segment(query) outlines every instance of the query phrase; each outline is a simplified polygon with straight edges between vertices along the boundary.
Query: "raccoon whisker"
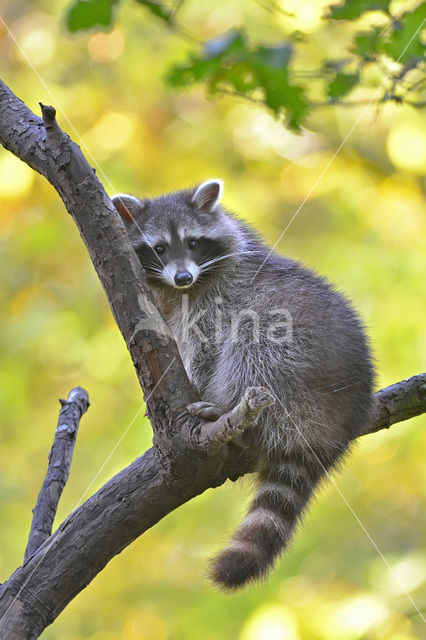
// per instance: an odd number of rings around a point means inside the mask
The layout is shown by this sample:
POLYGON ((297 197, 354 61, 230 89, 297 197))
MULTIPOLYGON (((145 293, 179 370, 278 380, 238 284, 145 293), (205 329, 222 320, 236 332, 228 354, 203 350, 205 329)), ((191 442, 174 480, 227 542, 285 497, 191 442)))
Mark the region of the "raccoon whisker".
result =
POLYGON ((207 266, 232 256, 232 255, 236 255, 234 254, 226 254, 221 256, 213 258, 214 259, 205 260, 199 263, 198 264, 199 267, 207 266))
POLYGON ((154 262, 151 262, 144 260, 142 264, 143 264, 144 267, 151 267, 155 268, 160 269, 159 265, 154 262))
POLYGON ((262 252, 258 251, 240 251, 235 253, 225 254, 209 260, 205 260, 199 263, 198 266, 201 267, 207 266, 228 258, 237 256, 246 255, 262 254, 262 252))
POLYGON ((144 269, 148 271, 162 275, 164 270, 172 279, 173 276, 165 264, 163 269, 154 264, 146 262, 144 262, 143 265, 144 269))
POLYGON ((216 272, 217 270, 218 272, 221 267, 223 265, 219 263, 216 263, 209 265, 206 267, 200 267, 200 270, 199 277, 204 274, 216 272))
POLYGON ((160 270, 151 269, 147 269, 148 272, 152 274, 158 274, 156 275, 160 276, 162 275, 162 271, 160 270))
POLYGON ((198 264, 198 267, 203 270, 204 268, 208 268, 217 264, 218 264, 224 260, 226 258, 224 258, 220 260, 219 259, 209 260, 211 261, 206 261, 200 264, 198 264))
POLYGON ((163 279, 162 276, 161 272, 152 271, 148 271, 149 275, 154 278, 159 279, 163 279))
POLYGON ((200 270, 200 272, 198 278, 198 279, 203 275, 205 275, 217 272, 219 269, 221 265, 213 265, 205 269, 200 270))
POLYGON ((220 256, 217 257, 210 260, 204 261, 198 264, 199 267, 203 269, 206 267, 231 257, 238 256, 241 254, 239 253, 230 253, 232 254, 227 254, 220 256))
POLYGON ((153 265, 150 265, 146 263, 143 264, 144 269, 151 272, 155 272, 161 274, 163 270, 153 265))

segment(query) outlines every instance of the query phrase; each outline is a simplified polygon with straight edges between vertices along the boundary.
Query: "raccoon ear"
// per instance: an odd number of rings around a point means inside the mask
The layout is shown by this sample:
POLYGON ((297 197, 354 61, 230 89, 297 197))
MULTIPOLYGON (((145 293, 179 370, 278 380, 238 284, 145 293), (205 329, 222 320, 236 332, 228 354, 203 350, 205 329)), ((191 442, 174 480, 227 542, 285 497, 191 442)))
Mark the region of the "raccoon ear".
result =
POLYGON ((213 211, 216 207, 222 195, 223 189, 223 181, 219 179, 211 179, 200 184, 196 190, 192 198, 192 202, 200 209, 207 212, 213 211))
POLYGON ((139 215, 143 209, 143 203, 137 198, 131 195, 127 194, 116 194, 110 197, 114 205, 124 222, 129 224, 134 222, 139 215))

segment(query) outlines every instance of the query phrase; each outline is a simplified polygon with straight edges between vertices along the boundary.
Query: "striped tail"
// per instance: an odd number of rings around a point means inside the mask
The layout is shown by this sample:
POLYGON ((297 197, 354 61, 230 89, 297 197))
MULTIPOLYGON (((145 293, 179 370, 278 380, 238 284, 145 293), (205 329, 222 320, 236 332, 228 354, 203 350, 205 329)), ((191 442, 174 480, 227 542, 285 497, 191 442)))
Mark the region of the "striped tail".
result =
POLYGON ((209 577, 220 587, 225 590, 235 590, 242 587, 248 582, 264 577, 272 567, 277 556, 288 546, 296 525, 302 514, 312 492, 325 470, 324 466, 317 460, 304 461, 282 458, 278 461, 269 461, 259 473, 259 486, 255 497, 251 504, 247 515, 227 546, 213 561, 209 577))

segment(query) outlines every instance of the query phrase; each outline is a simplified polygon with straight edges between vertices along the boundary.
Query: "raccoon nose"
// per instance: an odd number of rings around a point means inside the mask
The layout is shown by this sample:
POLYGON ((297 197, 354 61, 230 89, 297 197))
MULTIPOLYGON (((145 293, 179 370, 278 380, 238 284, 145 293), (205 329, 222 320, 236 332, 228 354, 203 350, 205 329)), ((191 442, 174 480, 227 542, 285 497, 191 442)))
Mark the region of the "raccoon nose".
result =
POLYGON ((177 286, 187 286, 191 284, 193 280, 193 276, 187 271, 180 271, 182 272, 177 272, 174 277, 175 282, 177 286))

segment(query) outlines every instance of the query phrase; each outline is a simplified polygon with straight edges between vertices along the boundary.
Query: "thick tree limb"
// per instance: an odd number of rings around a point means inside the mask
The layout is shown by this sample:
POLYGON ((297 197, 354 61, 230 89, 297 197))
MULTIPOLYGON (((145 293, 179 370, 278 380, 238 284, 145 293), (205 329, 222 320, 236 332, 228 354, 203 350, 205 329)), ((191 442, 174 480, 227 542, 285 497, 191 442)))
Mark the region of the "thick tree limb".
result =
POLYGON ((69 393, 67 400, 60 400, 61 406, 53 444, 49 454, 48 469, 33 512, 33 517, 24 559, 25 564, 46 539, 52 535, 52 528, 58 505, 63 489, 68 479, 77 434, 81 417, 87 410, 90 404, 87 392, 79 386, 69 393))
MULTIPOLYGON (((247 455, 241 461, 235 455, 225 467, 223 459, 205 453, 205 443, 203 439, 199 448, 194 443, 192 449, 182 452, 182 459, 177 466, 164 465, 158 447, 152 448, 105 484, 98 492, 72 513, 29 559, 0 589, 0 639, 5 640, 31 640, 38 637, 44 628, 54 620, 68 603, 101 571, 108 561, 164 516, 207 488, 221 484, 231 475, 236 477, 254 469, 247 455)), ((245 398, 229 416, 235 430, 252 425, 265 399, 262 393, 255 405, 249 406, 245 398)), ((208 423, 215 433, 219 432, 218 424, 208 423)), ((176 441, 176 447, 182 446, 176 441)))
MULTIPOLYGON (((166 515, 206 489, 221 484, 230 476, 237 477, 254 469, 250 460, 243 455, 233 459, 233 469, 229 466, 218 469, 216 463, 210 463, 203 476, 198 467, 218 458, 200 456, 198 449, 191 450, 190 463, 181 467, 183 475, 179 476, 163 467, 156 448, 152 448, 105 484, 102 488, 64 521, 57 530, 38 550, 27 563, 20 567, 0 589, 0 638, 7 640, 36 639, 43 629, 54 620, 73 597, 85 587, 103 568, 111 558, 166 515)), ((412 379, 399 383, 399 397, 403 398, 405 387, 412 396, 412 379)), ((377 393, 391 401, 394 391, 392 386, 377 393)), ((383 427, 379 421, 371 425, 371 433, 383 427)), ((426 373, 419 377, 426 381, 426 373)), ((210 423, 214 430, 216 423, 210 423)))
POLYGON ((77 145, 57 126, 54 108, 42 106, 44 121, 32 113, 0 80, 0 143, 45 177, 59 193, 68 211, 75 221, 105 290, 116 320, 125 340, 146 398, 149 417, 158 438, 169 427, 170 412, 177 410, 198 399, 191 387, 174 342, 160 313, 155 307, 140 263, 128 240, 123 224, 103 187, 77 145))
MULTIPOLYGON (((109 199, 78 147, 58 128, 52 108, 42 106, 44 121, 34 115, 4 84, 0 82, 0 142, 50 181, 56 189, 76 222, 107 295, 116 320, 125 339, 146 399, 154 434, 154 446, 108 482, 94 495, 70 515, 24 564, 0 588, 0 637, 4 640, 31 640, 38 637, 42 631, 115 555, 168 513, 208 488, 218 486, 228 478, 235 479, 254 469, 250 453, 227 443, 234 435, 254 422, 263 405, 260 401, 251 406, 246 395, 236 408, 213 423, 203 423, 188 414, 186 406, 199 400, 190 385, 173 339, 154 304, 139 261, 127 239, 124 228, 109 199)), ((389 426, 395 413, 401 419, 426 409, 422 389, 426 374, 421 374, 414 393, 411 379, 398 384, 398 392, 382 390, 378 399, 376 421, 370 431, 389 426), (411 399, 402 411, 405 393, 411 399)), ((258 399, 263 395, 257 389, 258 399)))
POLYGON ((375 406, 372 423, 362 435, 375 432, 391 426, 396 423, 407 420, 413 417, 426 413, 426 373, 422 373, 414 376, 401 382, 394 384, 375 393, 375 406))

